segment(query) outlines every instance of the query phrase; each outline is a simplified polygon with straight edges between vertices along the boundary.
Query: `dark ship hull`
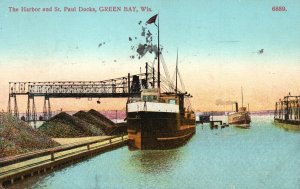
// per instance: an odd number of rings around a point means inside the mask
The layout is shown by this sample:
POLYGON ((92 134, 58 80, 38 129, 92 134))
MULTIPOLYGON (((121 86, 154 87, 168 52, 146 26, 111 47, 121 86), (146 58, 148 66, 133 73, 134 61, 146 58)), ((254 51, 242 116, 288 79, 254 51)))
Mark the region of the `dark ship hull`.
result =
POLYGON ((274 118, 274 121, 280 123, 288 124, 292 125, 296 125, 300 126, 300 120, 286 120, 282 119, 274 118))
POLYGON ((127 117, 128 127, 128 144, 131 149, 151 150, 160 149, 169 149, 178 147, 184 144, 192 137, 195 132, 195 117, 186 118, 179 113, 171 112, 154 112, 140 111, 138 112, 134 112, 128 113, 127 117))

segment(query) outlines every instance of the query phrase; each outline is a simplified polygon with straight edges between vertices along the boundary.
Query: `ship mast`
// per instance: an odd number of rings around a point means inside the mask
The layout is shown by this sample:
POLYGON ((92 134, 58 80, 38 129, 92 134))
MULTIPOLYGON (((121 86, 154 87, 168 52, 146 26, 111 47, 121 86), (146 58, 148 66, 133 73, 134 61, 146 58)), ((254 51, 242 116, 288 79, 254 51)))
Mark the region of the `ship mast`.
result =
POLYGON ((240 107, 243 107, 243 87, 241 87, 241 91, 242 99, 242 106, 240 107))
POLYGON ((160 92, 160 49, 159 34, 159 17, 157 13, 158 21, 158 26, 157 24, 158 32, 158 82, 157 80, 158 84, 158 88, 160 92))
POLYGON ((177 82, 178 68, 178 50, 177 48, 177 52, 176 65, 176 79, 175 92, 177 95, 177 82))
POLYGON ((159 39, 160 41, 159 34, 159 21, 158 14, 157 14, 153 16, 146 22, 146 24, 150 24, 154 23, 154 26, 155 24, 156 26, 158 30, 158 45, 157 49, 158 47, 157 57, 158 61, 157 76, 158 81, 157 82, 157 86, 160 92, 160 43, 159 39), (156 19, 158 19, 158 23, 157 25, 156 24, 155 21, 156 23, 156 19))

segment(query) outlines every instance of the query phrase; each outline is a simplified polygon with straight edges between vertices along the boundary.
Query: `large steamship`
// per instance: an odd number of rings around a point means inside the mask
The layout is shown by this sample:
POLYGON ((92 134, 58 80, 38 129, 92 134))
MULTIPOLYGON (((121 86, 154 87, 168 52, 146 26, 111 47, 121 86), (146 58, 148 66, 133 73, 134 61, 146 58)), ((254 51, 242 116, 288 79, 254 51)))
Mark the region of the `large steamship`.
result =
MULTIPOLYGON (((190 97, 192 97, 185 92, 180 92, 177 88, 177 77, 178 67, 176 63, 176 86, 173 92, 162 92, 160 86, 160 49, 158 48, 158 55, 157 82, 157 86, 153 85, 153 88, 144 87, 141 91, 141 95, 137 97, 132 97, 128 99, 127 106, 128 139, 129 148, 145 150, 156 149, 168 149, 177 147, 183 145, 195 132, 195 115, 191 108, 185 108, 185 99, 190 97)), ((147 24, 155 23, 157 15, 155 15, 148 20, 147 24)), ((158 24, 158 46, 159 48, 159 22, 158 24)), ((138 78, 133 78, 133 83, 135 79, 138 83, 138 78)))

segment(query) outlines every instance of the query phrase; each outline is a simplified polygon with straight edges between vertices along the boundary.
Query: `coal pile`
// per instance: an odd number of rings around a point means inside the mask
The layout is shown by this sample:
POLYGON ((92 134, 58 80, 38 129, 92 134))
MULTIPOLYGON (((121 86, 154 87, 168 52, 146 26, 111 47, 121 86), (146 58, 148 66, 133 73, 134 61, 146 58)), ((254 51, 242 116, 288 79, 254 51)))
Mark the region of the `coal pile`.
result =
POLYGON ((106 134, 109 135, 115 135, 127 133, 127 123, 118 123, 116 124, 105 116, 99 112, 93 109, 89 110, 88 113, 92 115, 98 119, 99 120, 103 122, 104 122, 105 130, 106 134))
POLYGON ((64 112, 61 112, 46 122, 40 127, 38 129, 45 134, 52 137, 59 138, 66 138, 81 137, 94 136, 98 136, 105 135, 105 134, 101 128, 96 127, 96 126, 78 118, 79 117, 72 116, 64 112))
POLYGON ((125 122, 121 123, 117 123, 115 126, 107 127, 106 129, 106 133, 107 131, 108 135, 116 135, 123 134, 127 133, 127 123, 125 122))
POLYGON ((49 137, 39 131, 35 130, 29 125, 23 121, 9 114, 5 113, 0 113, 0 157, 4 157, 28 152, 38 150, 54 147, 60 145, 54 141, 49 137))
POLYGON ((111 126, 115 126, 115 123, 99 112, 93 109, 92 109, 88 111, 88 113, 96 117, 106 123, 105 124, 106 127, 111 126))
POLYGON ((99 128, 103 131, 105 131, 108 126, 114 126, 114 122, 110 123, 111 121, 112 120, 107 121, 107 118, 101 114, 99 113, 102 116, 96 116, 89 111, 89 112, 80 111, 72 115, 84 121, 94 125, 99 128), (104 117, 106 118, 103 118, 104 117))

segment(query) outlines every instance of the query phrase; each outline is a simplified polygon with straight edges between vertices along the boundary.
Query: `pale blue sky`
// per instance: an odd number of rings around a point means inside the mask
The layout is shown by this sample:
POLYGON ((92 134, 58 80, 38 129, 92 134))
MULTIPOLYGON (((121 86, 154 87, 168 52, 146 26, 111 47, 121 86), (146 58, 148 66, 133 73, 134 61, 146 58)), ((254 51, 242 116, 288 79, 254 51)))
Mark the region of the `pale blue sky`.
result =
POLYGON ((194 0, 190 1, 180 0, 64 0, 0 0, 0 7, 0 61, 1 65, 11 57, 19 57, 30 59, 38 59, 48 57, 66 58, 89 57, 103 58, 107 56, 124 57, 128 58, 132 53, 128 36, 137 36, 141 30, 137 23, 141 20, 145 21, 155 13, 160 12, 161 36, 161 42, 173 57, 178 47, 184 56, 207 56, 230 57, 241 56, 247 58, 260 49, 264 48, 270 59, 276 57, 300 60, 299 54, 300 48, 300 1, 294 0, 238 0, 226 1, 222 0, 206 1, 194 0), (60 7, 69 6, 135 6, 139 7, 141 5, 146 5, 152 8, 153 13, 126 13, 122 12, 116 13, 63 13, 8 13, 8 6, 18 7, 25 6, 45 7, 56 6, 60 7), (282 5, 287 8, 287 12, 274 12, 270 9, 276 5, 282 5), (98 48, 98 44, 105 41, 107 43, 102 48, 98 48), (239 41, 237 42, 226 42, 228 41, 239 41))
MULTIPOLYGON (((299 83, 295 82, 300 73, 300 0, 192 0, 43 0, 0 0, 0 108, 6 108, 8 81, 89 80, 100 80, 124 76, 128 73, 138 73, 140 67, 144 67, 144 62, 153 62, 153 56, 146 56, 141 60, 128 58, 135 53, 129 48, 140 41, 130 42, 127 38, 141 35, 141 26, 137 25, 140 20, 145 22, 152 16, 159 12, 161 41, 164 48, 163 53, 171 74, 173 73, 176 57, 176 50, 179 49, 179 67, 185 81, 186 89, 194 96, 193 101, 195 109, 208 110, 223 109, 214 105, 217 99, 230 100, 239 100, 240 86, 245 89, 245 100, 250 103, 253 110, 270 109, 274 108, 274 102, 289 92, 299 95, 299 83), (150 6, 154 12, 146 12, 128 13, 124 12, 72 13, 8 13, 8 6, 46 7, 101 6, 150 6), (272 12, 272 6, 286 6, 287 12, 272 12), (265 49, 263 54, 256 54, 261 49, 265 49), (99 48, 98 43, 106 42, 99 48)), ((77 109, 99 108, 96 104, 88 106, 84 100, 77 109)), ((155 26, 150 24, 151 32, 156 33, 155 26)), ((108 103, 102 106, 108 108, 115 105, 108 103)), ((71 101, 64 107, 74 106, 71 101)), ((120 110, 125 105, 120 103, 120 110)))

